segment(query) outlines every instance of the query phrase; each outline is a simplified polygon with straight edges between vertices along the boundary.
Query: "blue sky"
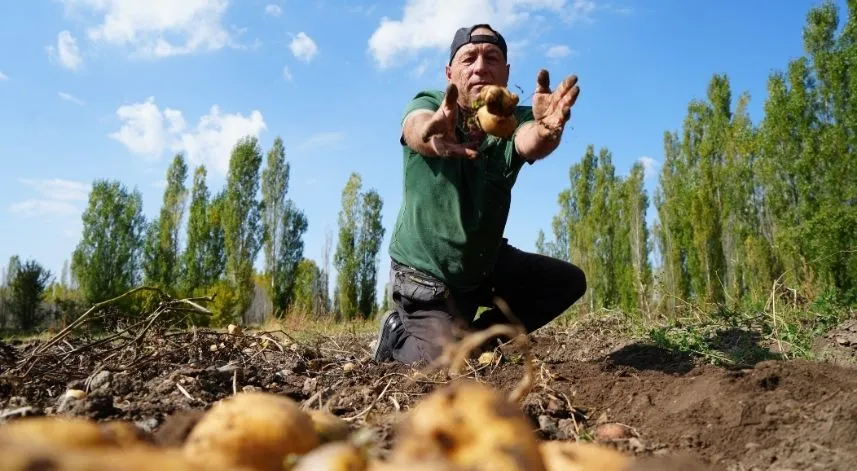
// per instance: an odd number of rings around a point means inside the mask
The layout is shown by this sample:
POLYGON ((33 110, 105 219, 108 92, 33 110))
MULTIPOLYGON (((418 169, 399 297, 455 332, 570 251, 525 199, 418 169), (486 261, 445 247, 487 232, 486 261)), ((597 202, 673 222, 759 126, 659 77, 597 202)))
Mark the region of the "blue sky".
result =
MULTIPOLYGON (((803 53, 800 33, 812 1, 762 2, 690 2, 683 0, 403 0, 370 3, 341 0, 56 0, 35 2, 4 2, 0 13, 0 160, 0 266, 13 254, 37 259, 57 275, 78 241, 89 185, 96 178, 117 179, 142 191, 147 218, 160 209, 165 171, 174 152, 185 151, 192 168, 202 162, 209 168, 209 188, 222 187, 229 150, 240 135, 256 134, 266 152, 276 135, 283 137, 292 171, 289 195, 309 217, 304 254, 319 261, 326 229, 335 237, 341 190, 351 172, 361 173, 365 188, 376 188, 384 200, 383 223, 387 230, 381 257, 380 283, 387 281, 389 236, 401 201, 401 151, 397 141, 402 108, 418 89, 444 87, 443 68, 453 30, 462 25, 488 21, 503 32, 511 46, 512 84, 531 92, 539 68, 548 68, 554 85, 566 74, 578 74, 581 92, 562 146, 545 160, 524 169, 515 189, 506 235, 518 247, 531 251, 539 228, 549 231, 558 193, 568 185, 568 167, 579 160, 588 144, 611 149, 618 172, 624 174, 641 157, 657 172, 664 131, 680 128, 689 100, 703 97, 712 73, 728 73, 735 95, 744 90, 751 92, 753 120, 759 120, 768 74, 803 53)), ((652 192, 657 180, 653 173, 646 185, 652 192)))

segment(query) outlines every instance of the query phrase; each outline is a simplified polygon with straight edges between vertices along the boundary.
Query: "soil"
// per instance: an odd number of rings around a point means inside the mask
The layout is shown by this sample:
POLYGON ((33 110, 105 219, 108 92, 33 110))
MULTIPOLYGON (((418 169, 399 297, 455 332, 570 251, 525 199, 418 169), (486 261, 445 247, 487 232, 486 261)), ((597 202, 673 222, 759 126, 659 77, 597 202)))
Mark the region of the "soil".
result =
MULTIPOLYGON (((596 440, 640 457, 675 455, 689 457, 718 469, 734 471, 757 470, 857 470, 857 373, 852 364, 831 361, 767 360, 745 368, 725 368, 709 365, 693 357, 661 349, 651 343, 621 337, 613 321, 592 320, 566 328, 545 329, 531 335, 531 353, 535 358, 534 383, 521 404, 539 438, 596 440)), ((37 344, 0 345, 0 416, 7 420, 36 415, 67 414, 101 420, 120 419, 133 421, 162 444, 179 445, 197 416, 216 400, 240 391, 261 390, 289 396, 310 409, 324 408, 347 420, 353 427, 373 428, 379 439, 374 453, 383 457, 395 438, 397 421, 423 397, 450 380, 443 372, 396 364, 375 364, 369 360, 371 337, 352 334, 295 342, 283 332, 251 332, 235 334, 199 331, 170 333, 154 332, 142 342, 111 350, 105 344, 73 352, 88 340, 68 338, 21 368, 21 361, 30 355, 37 344), (87 391, 84 399, 69 399, 64 394, 69 388, 87 391)), ((511 393, 524 375, 524 361, 515 347, 505 347, 489 365, 473 362, 468 376, 511 393)), ((841 348, 851 328, 848 323, 830 337, 841 348)))

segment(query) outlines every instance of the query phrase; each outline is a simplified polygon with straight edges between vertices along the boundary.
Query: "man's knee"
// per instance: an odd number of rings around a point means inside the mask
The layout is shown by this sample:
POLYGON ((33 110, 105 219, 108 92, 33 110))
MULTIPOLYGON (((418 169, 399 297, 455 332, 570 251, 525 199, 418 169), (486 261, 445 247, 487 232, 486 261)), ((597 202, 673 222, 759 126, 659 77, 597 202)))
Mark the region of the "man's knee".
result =
POLYGON ((587 287, 587 281, 586 276, 581 268, 569 262, 562 261, 563 266, 561 280, 558 285, 561 292, 558 296, 562 299, 561 306, 563 311, 571 306, 581 298, 585 294, 587 287))

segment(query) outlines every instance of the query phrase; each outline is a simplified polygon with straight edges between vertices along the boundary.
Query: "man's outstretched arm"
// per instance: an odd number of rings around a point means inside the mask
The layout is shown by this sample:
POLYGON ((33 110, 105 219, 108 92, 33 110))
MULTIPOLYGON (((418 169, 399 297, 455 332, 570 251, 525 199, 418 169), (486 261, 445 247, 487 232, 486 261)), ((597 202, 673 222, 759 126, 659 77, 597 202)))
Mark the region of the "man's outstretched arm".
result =
POLYGON ((534 120, 521 125, 515 136, 515 149, 524 160, 532 161, 542 159, 554 151, 559 145, 565 125, 570 118, 571 108, 576 101, 580 91, 576 76, 570 76, 563 80, 554 92, 549 91, 549 76, 547 70, 542 70, 538 73, 536 92, 534 93, 532 109, 534 120))
POLYGON ((456 138, 455 129, 456 118, 458 110, 457 100, 458 92, 456 86, 451 84, 447 88, 444 98, 437 110, 418 109, 408 114, 403 123, 402 136, 405 145, 425 156, 447 158, 454 157, 475 158, 478 154, 476 150, 478 143, 459 143, 456 138))

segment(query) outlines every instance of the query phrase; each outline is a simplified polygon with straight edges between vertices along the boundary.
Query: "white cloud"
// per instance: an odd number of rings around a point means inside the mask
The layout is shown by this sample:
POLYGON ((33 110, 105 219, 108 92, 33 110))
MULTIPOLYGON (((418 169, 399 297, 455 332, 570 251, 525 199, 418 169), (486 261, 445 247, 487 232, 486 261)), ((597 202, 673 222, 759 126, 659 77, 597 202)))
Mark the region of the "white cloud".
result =
POLYGON ((548 47, 545 53, 546 57, 553 59, 558 59, 563 58, 569 56, 572 52, 571 48, 566 45, 554 45, 548 47))
POLYGON ((509 39, 507 32, 532 19, 533 12, 542 11, 560 15, 564 21, 573 22, 587 17, 594 10, 594 3, 589 0, 573 0, 569 3, 565 0, 475 0, 464 2, 457 0, 407 0, 401 20, 393 20, 387 17, 382 18, 379 26, 370 37, 368 44, 369 50, 379 67, 387 68, 400 59, 414 55, 423 50, 433 50, 442 51, 448 47, 455 31, 462 26, 478 23, 488 23, 503 33, 509 39))
POLYGON ((170 145, 168 141, 170 131, 179 132, 184 129, 185 123, 180 111, 167 108, 162 112, 154 102, 154 97, 149 97, 143 102, 120 106, 116 112, 119 119, 124 123, 118 131, 109 134, 110 137, 125 145, 131 152, 148 159, 156 159, 160 157, 166 148, 170 145))
POLYGON ((40 180, 20 179, 21 183, 34 189, 44 198, 52 200, 57 200, 66 202, 71 201, 83 201, 87 200, 90 189, 90 185, 82 182, 54 178, 40 180))
POLYGON ((299 152, 309 150, 315 150, 321 147, 326 147, 333 146, 341 142, 345 139, 345 135, 343 132, 331 131, 321 132, 313 134, 293 148, 295 152, 299 152))
POLYGON ((0 72, 0 81, 4 81, 9 80, 9 77, 6 75, 1 71, 0 72))
POLYGON ((39 193, 40 198, 33 198, 8 205, 8 212, 29 216, 52 215, 70 215, 79 214, 82 209, 73 203, 87 201, 90 186, 82 182, 73 181, 54 178, 41 180, 21 179, 19 181, 39 193))
POLYGON ((58 96, 62 99, 82 106, 86 104, 84 101, 67 93, 63 92, 58 92, 58 96))
POLYGON ((282 8, 279 6, 275 4, 268 4, 265 8, 265 13, 269 15, 277 17, 281 15, 282 13, 282 8))
POLYGON ((122 106, 117 109, 117 115, 123 123, 120 129, 108 136, 121 143, 133 153, 149 160, 159 159, 165 151, 185 152, 188 159, 194 165, 202 164, 223 174, 227 173, 230 154, 233 147, 239 139, 247 135, 258 137, 261 132, 267 128, 261 112, 254 110, 246 117, 240 113, 222 113, 217 104, 211 107, 208 114, 201 117, 194 128, 189 128, 181 111, 169 108, 160 109, 151 96, 142 102, 122 106))
POLYGON ((423 61, 415 68, 413 72, 413 76, 418 78, 422 76, 426 71, 427 70, 430 63, 428 59, 423 59, 423 61))
POLYGON ((30 199, 21 202, 10 204, 8 208, 9 212, 29 216, 34 216, 54 214, 61 215, 72 215, 80 210, 69 202, 30 199))
POLYGON ((232 149, 238 140, 248 135, 258 137, 261 132, 267 128, 262 115, 258 110, 252 111, 248 117, 244 117, 241 113, 223 114, 217 105, 213 105, 208 114, 201 117, 195 129, 181 135, 181 142, 179 149, 184 150, 192 163, 196 165, 203 164, 210 168, 214 168, 222 174, 226 174, 228 170, 229 160, 232 149))
POLYGON ((288 66, 284 66, 283 68, 282 75, 283 73, 283 78, 288 81, 293 81, 293 76, 288 66))
POLYGON ((644 178, 650 178, 656 175, 656 170, 658 163, 655 159, 647 156, 642 156, 637 160, 643 165, 644 171, 644 178))
POLYGON ((52 62, 58 62, 60 66, 70 70, 78 70, 83 62, 78 45, 76 40, 69 31, 65 30, 58 33, 56 46, 47 46, 46 50, 52 62))
POLYGON ((218 50, 233 43, 230 34, 222 24, 223 17, 228 5, 228 0, 62 0, 69 12, 80 11, 96 16, 101 23, 87 29, 88 38, 93 42, 132 48, 134 55, 150 58, 165 57, 204 51, 218 50))
POLYGON ((292 40, 289 47, 294 56, 298 59, 309 63, 318 52, 318 48, 315 42, 304 32, 299 32, 292 40))

